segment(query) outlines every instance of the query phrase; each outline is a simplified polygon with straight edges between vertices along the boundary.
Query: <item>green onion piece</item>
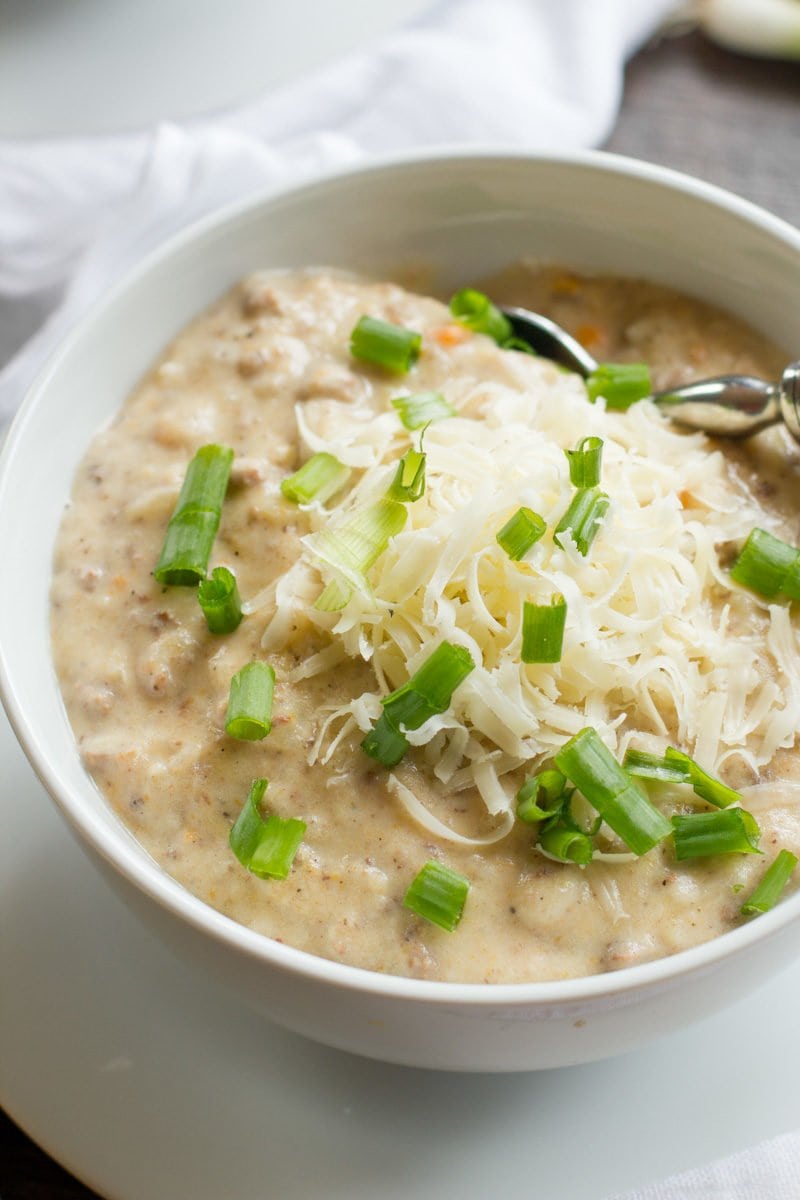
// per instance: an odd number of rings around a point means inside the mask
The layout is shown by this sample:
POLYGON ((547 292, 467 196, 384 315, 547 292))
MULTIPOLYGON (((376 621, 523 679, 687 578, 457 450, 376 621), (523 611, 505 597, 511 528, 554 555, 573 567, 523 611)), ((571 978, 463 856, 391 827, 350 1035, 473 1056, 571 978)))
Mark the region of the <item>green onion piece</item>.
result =
POLYGON ((421 498, 425 491, 426 477, 426 454, 414 449, 409 449, 400 461, 394 479, 387 492, 387 498, 405 503, 413 502, 421 498))
POLYGON ((597 436, 583 437, 574 450, 564 450, 569 466, 570 479, 575 488, 591 488, 596 486, 600 483, 603 446, 603 440, 597 436))
POLYGON ((669 762, 666 758, 630 748, 625 755, 622 765, 629 775, 667 782, 690 782, 690 774, 688 769, 677 762, 669 762))
POLYGON ((398 374, 405 374, 416 361, 419 355, 422 338, 418 332, 370 316, 362 316, 351 333, 350 350, 353 357, 379 366, 398 374))
POLYGON ((396 766, 402 759, 409 748, 409 744, 404 734, 394 727, 384 712, 378 719, 372 729, 367 734, 361 744, 363 751, 370 757, 375 759, 388 768, 396 766))
POLYGON ((189 464, 175 508, 169 522, 161 552, 154 574, 159 583, 174 586, 196 586, 206 577, 208 562, 219 525, 233 457, 233 449, 214 444, 200 447, 189 464))
POLYGON ((445 641, 440 644, 423 664, 404 685, 382 699, 385 715, 396 729, 416 730, 434 715, 445 712, 450 706, 453 692, 474 669, 474 663, 468 651, 464 648, 445 641))
POLYGON ((497 542, 513 561, 520 561, 528 551, 546 532, 546 523, 541 516, 529 508, 523 506, 508 520, 496 535, 497 542))
POLYGON ((599 397, 605 398, 608 410, 626 410, 634 403, 652 394, 652 387, 649 368, 645 363, 600 363, 587 379, 586 384, 589 399, 593 402, 599 397))
POLYGON ((354 588, 367 592, 366 573, 386 549, 392 537, 403 529, 407 519, 406 504, 386 498, 359 510, 338 529, 323 530, 311 539, 310 548, 315 555, 334 570, 336 578, 323 592, 314 606, 321 611, 338 611, 346 606, 354 588))
POLYGON ((753 816, 741 808, 735 807, 719 811, 698 813, 682 816, 674 816, 672 820, 676 858, 682 860, 693 857, 703 857, 735 852, 746 853, 762 853, 757 846, 760 830, 753 816))
POLYGON ((781 590, 781 594, 791 600, 796 600, 800 599, 800 550, 794 562, 789 568, 784 578, 781 590))
POLYGON ((234 853, 242 865, 247 866, 258 842, 263 821, 259 811, 259 807, 268 786, 267 778, 253 780, 248 797, 229 835, 229 843, 234 853))
POLYGON ((558 523, 554 532, 554 541, 563 548, 559 535, 569 531, 580 554, 585 557, 597 534, 610 504, 608 495, 596 488, 578 489, 566 511, 558 523))
POLYGON ((619 764, 592 727, 587 727, 567 742, 555 756, 556 767, 572 782, 612 829, 635 854, 642 856, 671 832, 670 822, 650 802, 619 764))
POLYGON ((538 842, 547 853, 560 861, 573 863, 584 866, 591 862, 593 855, 593 848, 591 836, 584 832, 556 823, 541 831, 538 838, 538 842))
POLYGON ((418 873, 407 890, 403 902, 404 906, 416 914, 450 932, 454 931, 461 920, 470 884, 466 877, 436 861, 430 859, 418 873))
POLYGON ((765 873, 758 885, 740 908, 742 915, 756 915, 767 911, 775 905, 797 865, 798 859, 792 852, 782 849, 765 873))
POLYGON ((516 816, 525 823, 534 823, 557 816, 561 811, 570 794, 566 786, 567 780, 559 770, 549 769, 525 780, 516 796, 516 816))
POLYGON ((622 766, 630 775, 657 780, 690 784, 697 795, 720 809, 741 800, 740 794, 703 770, 687 755, 669 746, 663 758, 635 750, 628 750, 622 766))
POLYGON ((685 777, 697 795, 718 808, 724 808, 741 800, 739 793, 704 771, 687 755, 671 747, 665 751, 665 760, 667 764, 685 772, 685 777))
POLYGON ((302 841, 306 830, 306 823, 296 818, 282 818, 272 813, 265 821, 259 842, 250 860, 249 871, 261 878, 285 879, 288 875, 298 848, 302 841))
POLYGON ((275 673, 270 665, 256 660, 244 666, 231 679, 225 726, 226 734, 239 740, 256 741, 264 738, 270 733, 275 673))
POLYGON ((433 392, 426 392, 394 398, 391 402, 393 406, 398 412, 401 422, 407 430, 414 431, 423 427, 432 422, 456 416, 457 412, 441 393, 433 392))
POLYGON ((348 604, 353 592, 352 586, 334 578, 325 587, 315 602, 314 608, 322 612, 339 612, 348 604))
POLYGON ((433 716, 446 711, 451 702, 453 692, 474 668, 474 662, 466 649, 443 641, 406 683, 382 699, 384 713, 361 743, 364 752, 388 767, 393 767, 399 762, 408 747, 403 731, 417 729, 433 716))
POLYGON ((293 818, 284 819, 272 814, 265 819, 261 817, 259 807, 269 782, 264 778, 253 781, 247 800, 229 834, 230 846, 240 863, 261 878, 286 879, 295 856, 306 830, 306 825, 303 821, 293 818))
POLYGON ((280 487, 283 494, 290 501, 297 504, 308 504, 315 500, 320 503, 324 503, 345 485, 350 475, 350 468, 343 464, 332 454, 325 452, 314 453, 294 474, 282 480, 280 487))
POLYGON ((522 642, 521 658, 524 663, 554 663, 561 660, 567 605, 562 594, 554 594, 548 604, 535 604, 525 600, 523 604, 522 642))
POLYGON ((515 336, 511 336, 502 340, 499 344, 503 349, 510 350, 515 350, 533 356, 538 356, 536 351, 527 341, 515 336))
POLYGON ((241 601, 236 579, 233 573, 225 567, 218 567, 213 570, 210 578, 202 581, 198 588, 198 601, 205 616, 208 628, 213 634, 224 634, 233 632, 242 621, 241 601))
POLYGON ((574 815, 573 808, 575 790, 573 787, 568 793, 564 807, 558 819, 558 823, 566 829, 583 833, 592 838, 598 833, 603 823, 603 818, 599 814, 588 827, 582 827, 574 815))
POLYGON ((730 571, 731 578, 737 583, 749 588, 770 600, 781 593, 792 599, 800 599, 800 551, 760 528, 754 528, 748 536, 743 547, 730 571))
POLYGON ((457 292, 450 301, 450 311, 459 323, 473 331, 485 334, 501 345, 507 342, 514 334, 510 321, 491 301, 486 295, 474 289, 466 288, 457 292))
POLYGON ((159 559, 153 574, 159 583, 171 586, 197 586, 206 576, 208 562, 220 522, 220 516, 215 512, 200 510, 189 510, 171 516, 159 559))

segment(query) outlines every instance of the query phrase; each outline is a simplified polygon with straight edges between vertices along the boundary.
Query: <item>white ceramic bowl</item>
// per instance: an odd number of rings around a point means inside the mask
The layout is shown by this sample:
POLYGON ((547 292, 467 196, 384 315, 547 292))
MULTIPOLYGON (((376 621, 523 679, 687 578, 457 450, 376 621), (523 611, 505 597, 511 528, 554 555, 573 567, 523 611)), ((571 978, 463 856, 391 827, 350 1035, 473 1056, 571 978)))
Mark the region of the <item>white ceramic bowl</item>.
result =
POLYGON ((598 977, 538 984, 458 985, 382 976, 310 956, 244 929, 201 903, 159 869, 116 818, 82 768, 55 679, 49 648, 48 589, 54 539, 76 467, 95 429, 107 422, 164 343, 236 279, 257 267, 330 264, 385 277, 410 260, 430 265, 435 286, 447 291, 527 254, 581 268, 647 277, 727 307, 795 352, 800 348, 800 232, 737 198, 662 169, 598 154, 540 158, 511 154, 454 154, 392 161, 328 177, 295 190, 267 196, 199 224, 155 253, 82 322, 36 382, 8 438, 0 470, 0 685, 9 717, 34 768, 99 868, 150 927, 205 971, 227 980, 245 1001, 287 1026, 335 1046, 403 1064, 455 1069, 516 1070, 571 1064, 621 1052, 725 1005, 779 969, 800 945, 800 894, 737 931, 673 957, 598 977))

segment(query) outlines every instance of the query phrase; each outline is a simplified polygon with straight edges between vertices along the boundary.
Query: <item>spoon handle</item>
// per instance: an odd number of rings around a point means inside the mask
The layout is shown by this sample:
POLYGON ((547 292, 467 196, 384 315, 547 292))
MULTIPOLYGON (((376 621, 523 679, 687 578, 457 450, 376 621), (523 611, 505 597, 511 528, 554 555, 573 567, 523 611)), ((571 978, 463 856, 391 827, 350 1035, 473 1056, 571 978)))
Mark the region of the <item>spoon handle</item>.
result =
POLYGON ((730 437, 746 437, 781 420, 780 390, 778 386, 752 376, 728 375, 700 381, 653 394, 652 399, 662 411, 681 424, 715 435, 730 437))
POLYGON ((790 363, 785 369, 782 376, 779 392, 779 403, 782 417, 789 432, 800 443, 800 359, 790 363))

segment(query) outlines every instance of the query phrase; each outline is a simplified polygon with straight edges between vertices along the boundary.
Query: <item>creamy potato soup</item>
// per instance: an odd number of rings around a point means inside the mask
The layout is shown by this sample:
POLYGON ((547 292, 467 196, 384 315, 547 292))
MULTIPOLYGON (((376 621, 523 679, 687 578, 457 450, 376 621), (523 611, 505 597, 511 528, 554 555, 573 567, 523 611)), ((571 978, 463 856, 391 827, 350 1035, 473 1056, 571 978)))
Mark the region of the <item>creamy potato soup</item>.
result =
MULTIPOLYGON (((781 594, 768 600, 731 580, 729 570, 753 527, 797 544, 798 456, 779 430, 727 445, 669 423, 647 399, 619 412, 589 399, 581 378, 464 327, 439 300, 331 272, 310 271, 250 276, 176 338, 84 458, 58 539, 52 588, 52 640, 63 695, 86 768, 122 820, 162 868, 207 904, 268 937, 361 968, 434 980, 513 982, 584 976, 665 956, 722 934, 748 919, 740 909, 781 849, 800 854, 800 778, 794 746, 800 707, 800 657, 793 606, 781 594), (564 780, 539 799, 556 817, 519 820, 517 794, 587 727, 619 764, 631 750, 660 759, 672 748, 731 789, 758 829, 743 849, 678 858, 670 819, 723 811, 686 777, 632 783, 660 832, 647 852, 633 854, 619 827, 564 780), (231 447, 233 464, 208 567, 226 566, 237 579, 246 615, 233 633, 210 633, 194 586, 165 586, 153 575, 187 467, 200 446, 231 447), (467 655, 471 670, 417 728, 395 722, 405 752, 389 766, 361 746, 387 713, 381 700, 406 683, 445 641, 467 655), (305 823, 287 878, 261 878, 235 856, 228 839, 256 778, 270 781, 258 812, 305 823), (231 679, 254 660, 275 669, 271 732, 261 740, 241 740, 224 732, 231 679), (470 883, 462 916, 451 933, 403 904, 412 880, 429 860, 446 865, 470 883), (350 333, 364 315, 420 333, 419 355, 403 374, 352 356, 350 333), (586 538, 564 519, 577 493, 567 455, 585 437, 602 439, 601 507, 586 538), (280 485, 315 453, 342 463, 340 488, 330 497, 297 504, 280 485), (549 605, 564 619, 556 660, 542 662, 527 622, 549 605), (536 516, 537 538, 516 558, 496 536, 522 508, 536 516), (433 393, 442 401, 434 420, 406 429, 402 397, 433 393), (412 469, 397 492, 400 460, 412 469), (392 518, 375 532, 375 512, 392 518)), ((658 287, 522 264, 481 287, 496 299, 554 315, 603 362, 646 361, 656 387, 731 370, 778 378, 784 356, 730 317, 658 287)))

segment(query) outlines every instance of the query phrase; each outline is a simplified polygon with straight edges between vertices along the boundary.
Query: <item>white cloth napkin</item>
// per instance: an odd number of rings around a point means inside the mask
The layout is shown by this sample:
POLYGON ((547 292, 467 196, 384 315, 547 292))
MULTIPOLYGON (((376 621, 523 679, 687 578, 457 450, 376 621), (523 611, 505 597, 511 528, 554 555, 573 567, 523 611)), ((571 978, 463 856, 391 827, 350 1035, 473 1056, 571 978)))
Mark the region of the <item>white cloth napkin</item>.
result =
POLYGON ((0 143, 0 364, 0 424, 11 415, 43 360, 92 301, 158 242, 205 212, 266 187, 291 182, 367 155, 440 144, 494 144, 547 150, 596 145, 609 133, 620 99, 624 63, 674 6, 671 0, 437 0, 421 17, 362 50, 241 108, 203 120, 114 137, 0 143))
POLYGON ((665 1181, 613 1197, 608 1200, 798 1200, 800 1196, 800 1132, 782 1135, 719 1161, 675 1176, 665 1181))

